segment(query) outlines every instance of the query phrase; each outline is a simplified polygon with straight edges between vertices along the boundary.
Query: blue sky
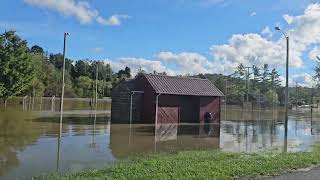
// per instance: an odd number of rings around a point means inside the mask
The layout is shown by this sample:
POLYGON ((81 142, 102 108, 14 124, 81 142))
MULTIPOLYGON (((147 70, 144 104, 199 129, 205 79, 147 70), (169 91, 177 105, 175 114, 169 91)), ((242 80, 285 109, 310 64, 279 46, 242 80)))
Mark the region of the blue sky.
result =
POLYGON ((292 38, 292 47, 290 81, 293 85, 294 81, 304 86, 310 86, 312 82, 313 69, 315 65, 315 57, 320 51, 318 47, 320 43, 320 21, 313 17, 320 17, 320 6, 317 1, 309 0, 213 0, 142 0, 136 1, 126 0, 2 0, 0 15, 0 31, 15 29, 30 45, 37 44, 49 52, 54 53, 62 52, 63 32, 69 32, 67 56, 73 59, 85 59, 102 60, 111 64, 115 71, 129 65, 135 73, 140 66, 147 71, 165 71, 170 74, 220 73, 229 74, 240 63, 247 65, 261 65, 268 63, 279 70, 283 74, 285 58, 285 42, 280 33, 273 30, 275 25, 280 25, 292 38), (303 28, 308 27, 308 32, 303 28))

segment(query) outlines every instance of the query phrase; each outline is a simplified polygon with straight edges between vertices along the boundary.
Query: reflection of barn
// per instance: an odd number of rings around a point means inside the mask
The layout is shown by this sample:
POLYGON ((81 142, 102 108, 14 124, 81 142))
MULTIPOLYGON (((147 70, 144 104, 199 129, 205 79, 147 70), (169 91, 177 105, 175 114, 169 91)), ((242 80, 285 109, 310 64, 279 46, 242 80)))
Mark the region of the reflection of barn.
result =
POLYGON ((214 118, 217 123, 220 121, 220 98, 224 94, 209 81, 210 80, 191 78, 166 76, 160 75, 145 74, 138 76, 132 80, 123 80, 112 90, 112 110, 111 115, 112 123, 148 123, 152 124, 163 123, 178 123, 182 122, 195 123, 204 122, 204 113, 209 112, 214 113, 214 118))
POLYGON ((133 155, 140 154, 145 154, 157 152, 176 152, 185 150, 212 149, 219 149, 220 141, 220 125, 209 124, 207 129, 204 124, 186 124, 182 125, 172 124, 161 124, 155 125, 137 124, 131 125, 133 126, 122 124, 112 124, 110 130, 111 128, 110 137, 110 146, 112 153, 115 158, 126 158, 133 155), (210 135, 210 131, 215 132, 210 135))

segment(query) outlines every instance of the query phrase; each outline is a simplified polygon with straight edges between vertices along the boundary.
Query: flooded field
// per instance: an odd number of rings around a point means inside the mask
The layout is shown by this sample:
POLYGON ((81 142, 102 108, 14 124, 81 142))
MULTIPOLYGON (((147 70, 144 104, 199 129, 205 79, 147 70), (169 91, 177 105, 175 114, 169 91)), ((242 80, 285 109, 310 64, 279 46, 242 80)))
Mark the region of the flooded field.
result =
POLYGON ((316 110, 312 117, 308 109, 293 110, 290 114, 288 128, 288 140, 284 139, 284 120, 283 112, 278 109, 264 109, 244 110, 238 107, 229 107, 223 110, 221 115, 222 119, 221 124, 209 124, 205 125, 193 124, 165 124, 151 125, 137 124, 133 125, 121 124, 110 124, 110 101, 101 102, 98 115, 93 113, 86 102, 73 101, 69 103, 68 113, 63 120, 62 139, 59 138, 59 118, 54 115, 47 117, 38 112, 24 111, 11 109, 6 111, 0 111, 0 179, 8 179, 25 178, 55 172, 75 172, 90 168, 100 168, 110 165, 119 160, 125 160, 129 157, 161 152, 175 152, 183 150, 191 150, 202 149, 206 150, 217 149, 234 152, 254 152, 264 150, 308 151, 311 145, 320 141, 320 115, 316 110), (72 111, 72 107, 76 107, 76 111, 72 111))

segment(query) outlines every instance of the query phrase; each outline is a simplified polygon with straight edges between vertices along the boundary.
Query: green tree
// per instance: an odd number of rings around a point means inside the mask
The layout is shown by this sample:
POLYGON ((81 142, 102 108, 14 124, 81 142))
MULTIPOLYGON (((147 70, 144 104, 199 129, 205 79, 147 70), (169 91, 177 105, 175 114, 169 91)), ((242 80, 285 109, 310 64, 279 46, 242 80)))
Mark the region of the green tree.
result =
POLYGON ((80 77, 76 79, 76 94, 81 97, 91 97, 92 95, 93 90, 92 89, 94 82, 90 77, 86 76, 80 76, 80 77))
POLYGON ((273 88, 274 89, 278 88, 279 86, 280 88, 281 83, 280 76, 276 69, 274 68, 273 68, 270 74, 270 81, 273 88))
POLYGON ((260 68, 256 66, 253 66, 253 73, 254 77, 252 81, 252 89, 253 91, 257 91, 258 90, 258 86, 260 82, 260 76, 261 76, 260 72, 260 68))
POLYGON ((4 100, 6 106, 7 98, 18 95, 29 87, 31 82, 35 75, 35 69, 32 60, 29 48, 27 46, 27 42, 23 40, 13 31, 9 31, 0 35, 0 88, 1 96, 4 100))
POLYGON ((125 69, 123 70, 119 70, 118 74, 117 72, 117 77, 120 79, 127 78, 131 78, 131 69, 129 67, 125 67, 125 69))
POLYGON ((35 45, 31 47, 30 52, 34 54, 39 54, 43 55, 44 53, 44 52, 43 48, 37 45, 35 45))
POLYGON ((79 60, 75 62, 75 66, 74 69, 75 69, 74 73, 73 78, 79 78, 81 76, 89 76, 91 75, 90 68, 91 70, 89 62, 85 60, 79 60))
POLYGON ((270 75, 269 68, 268 64, 264 64, 263 69, 262 67, 262 72, 260 76, 261 82, 261 87, 260 89, 261 93, 265 93, 269 90, 270 80, 270 75))

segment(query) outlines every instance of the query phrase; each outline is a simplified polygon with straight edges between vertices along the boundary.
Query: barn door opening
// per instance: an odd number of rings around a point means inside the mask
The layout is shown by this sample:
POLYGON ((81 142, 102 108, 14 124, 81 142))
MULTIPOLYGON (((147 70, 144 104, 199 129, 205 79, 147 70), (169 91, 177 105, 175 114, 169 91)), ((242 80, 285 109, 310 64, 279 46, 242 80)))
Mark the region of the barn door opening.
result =
POLYGON ((182 97, 181 98, 181 102, 180 115, 181 117, 180 122, 193 123, 199 123, 199 99, 198 97, 188 96, 184 96, 182 97))
POLYGON ((169 107, 165 106, 163 107, 159 107, 158 110, 158 123, 162 124, 175 123, 179 123, 179 107, 177 106, 169 107))

